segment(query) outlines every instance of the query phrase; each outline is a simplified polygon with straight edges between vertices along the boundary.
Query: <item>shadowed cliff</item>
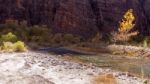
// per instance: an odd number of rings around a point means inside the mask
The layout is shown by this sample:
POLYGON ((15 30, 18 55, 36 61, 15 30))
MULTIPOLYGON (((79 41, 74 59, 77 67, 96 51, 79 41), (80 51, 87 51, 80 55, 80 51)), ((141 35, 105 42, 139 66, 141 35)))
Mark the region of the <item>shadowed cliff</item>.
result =
POLYGON ((28 24, 30 25, 41 24, 45 24, 49 25, 49 27, 53 28, 55 32, 62 32, 67 33, 78 34, 87 37, 94 35, 97 32, 102 32, 104 35, 106 32, 110 32, 118 28, 118 23, 121 19, 124 12, 130 8, 134 9, 134 11, 136 18, 136 26, 135 28, 139 30, 141 34, 148 35, 150 35, 149 22, 150 24, 150 14, 149 10, 150 10, 149 4, 150 4, 149 0, 0 0, 0 22, 4 22, 7 19, 16 19, 20 21, 23 20, 27 20, 28 24))

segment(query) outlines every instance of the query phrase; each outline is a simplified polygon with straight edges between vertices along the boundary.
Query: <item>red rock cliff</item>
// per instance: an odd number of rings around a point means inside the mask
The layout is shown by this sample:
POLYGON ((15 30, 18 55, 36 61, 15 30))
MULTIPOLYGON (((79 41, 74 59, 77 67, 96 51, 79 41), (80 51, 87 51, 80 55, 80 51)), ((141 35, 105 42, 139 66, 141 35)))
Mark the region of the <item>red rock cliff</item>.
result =
POLYGON ((20 21, 23 20, 27 20, 30 25, 39 24, 46 24, 53 28, 56 32, 63 32, 68 33, 79 34, 87 37, 93 35, 98 31, 103 33, 113 31, 111 30, 117 29, 118 22, 120 21, 125 11, 129 9, 130 8, 134 9, 134 12, 136 16, 136 26, 135 28, 139 30, 141 34, 150 35, 150 26, 149 28, 150 22, 150 9, 149 4, 150 6, 150 1, 148 0, 0 0, 0 20, 2 23, 5 19, 12 18, 16 19, 20 21))

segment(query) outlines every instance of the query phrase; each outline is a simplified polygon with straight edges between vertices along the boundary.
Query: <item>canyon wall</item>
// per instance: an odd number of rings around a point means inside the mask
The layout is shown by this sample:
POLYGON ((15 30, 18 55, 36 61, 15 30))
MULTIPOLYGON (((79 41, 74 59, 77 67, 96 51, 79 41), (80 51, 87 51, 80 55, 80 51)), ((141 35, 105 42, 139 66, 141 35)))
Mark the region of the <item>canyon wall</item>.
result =
POLYGON ((25 20, 27 21, 29 25, 42 24, 46 24, 50 27, 53 28, 54 31, 59 32, 77 34, 87 37, 91 36, 97 33, 98 32, 105 34, 114 30, 118 28, 118 24, 121 19, 123 15, 127 10, 131 8, 134 9, 134 13, 136 17, 136 21, 135 22, 136 24, 135 29, 139 30, 141 34, 148 35, 150 35, 150 9, 149 4, 150 6, 150 0, 0 0, 0 21, 1 23, 8 19, 13 18, 11 19, 16 19, 19 21, 25 20))

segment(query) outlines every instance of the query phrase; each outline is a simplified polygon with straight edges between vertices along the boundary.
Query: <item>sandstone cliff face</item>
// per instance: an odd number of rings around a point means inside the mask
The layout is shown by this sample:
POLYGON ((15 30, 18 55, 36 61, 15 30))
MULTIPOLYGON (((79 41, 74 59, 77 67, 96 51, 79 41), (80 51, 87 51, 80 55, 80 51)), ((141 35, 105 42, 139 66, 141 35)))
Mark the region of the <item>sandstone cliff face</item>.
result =
POLYGON ((60 32, 78 34, 88 37, 95 34, 97 31, 104 33, 109 32, 115 29, 117 29, 118 23, 121 19, 125 11, 126 11, 130 8, 133 8, 137 19, 136 20, 136 26, 135 28, 139 30, 141 34, 150 35, 150 31, 149 27, 150 21, 150 9, 149 4, 150 6, 150 0, 0 0, 0 22, 4 22, 5 19, 12 18, 19 20, 19 21, 23 20, 27 20, 30 25, 39 24, 47 24, 57 32, 60 32))

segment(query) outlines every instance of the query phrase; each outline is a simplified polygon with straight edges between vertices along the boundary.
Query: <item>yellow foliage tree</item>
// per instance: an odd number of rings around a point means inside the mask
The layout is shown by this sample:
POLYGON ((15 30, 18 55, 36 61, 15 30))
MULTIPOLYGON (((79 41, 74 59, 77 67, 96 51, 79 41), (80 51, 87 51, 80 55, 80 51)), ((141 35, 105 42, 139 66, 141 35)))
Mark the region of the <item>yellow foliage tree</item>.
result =
POLYGON ((120 22, 119 30, 117 30, 121 33, 130 31, 133 27, 134 29, 135 24, 133 23, 135 20, 135 16, 133 14, 133 9, 129 9, 125 14, 123 17, 122 22, 120 22))
POLYGON ((122 42, 130 40, 130 37, 135 36, 139 33, 137 31, 131 32, 130 31, 134 28, 135 24, 134 25, 135 17, 133 13, 133 9, 129 9, 124 15, 122 20, 123 21, 119 22, 119 26, 117 34, 116 32, 114 33, 113 31, 113 40, 115 40, 115 42, 118 41, 124 41, 122 42))

